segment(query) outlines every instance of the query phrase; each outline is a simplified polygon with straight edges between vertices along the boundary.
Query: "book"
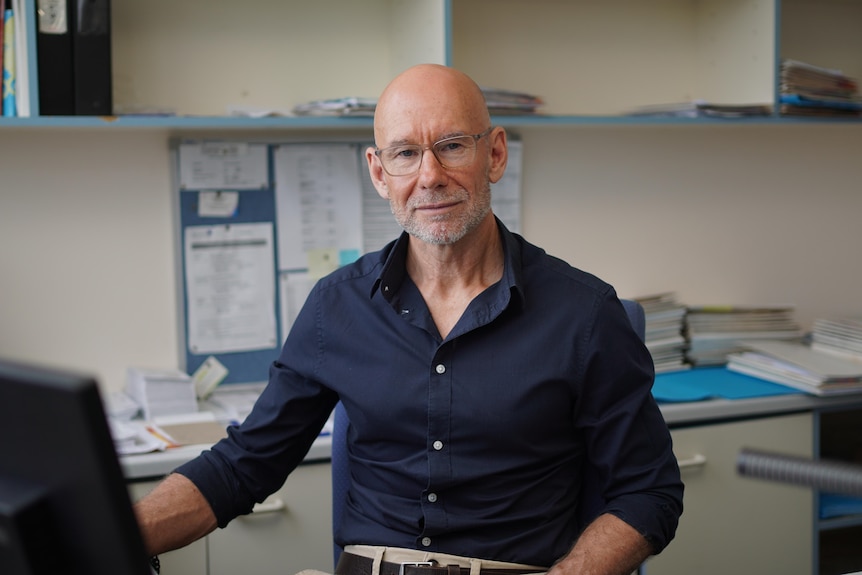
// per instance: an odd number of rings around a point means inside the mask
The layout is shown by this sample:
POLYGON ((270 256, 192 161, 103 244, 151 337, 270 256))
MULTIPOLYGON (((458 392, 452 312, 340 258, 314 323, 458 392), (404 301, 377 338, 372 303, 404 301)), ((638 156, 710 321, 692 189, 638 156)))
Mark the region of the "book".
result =
POLYGON ((3 116, 3 71, 5 67, 3 58, 4 48, 4 27, 6 7, 6 0, 0 0, 0 116, 3 116))
POLYGON ((14 33, 15 85, 15 95, 16 117, 27 117, 31 116, 30 105, 30 96, 29 61, 30 55, 28 49, 27 35, 29 26, 28 22, 32 16, 27 9, 26 0, 11 0, 14 16, 14 33))
POLYGON ((3 55, 2 88, 3 117, 17 117, 16 89, 16 80, 15 35, 14 14, 12 8, 6 8, 4 18, 3 55))
POLYGON ((821 353, 802 343, 781 341, 761 341, 745 343, 747 350, 728 355, 728 369, 803 390, 816 395, 828 395, 862 391, 862 363, 828 354, 821 353))
POLYGON ((110 4, 109 0, 71 0, 75 2, 72 38, 75 115, 109 115, 113 114, 110 4))
POLYGON ((37 0, 36 42, 37 48, 37 72, 39 91, 38 95, 40 115, 46 116, 57 115, 73 115, 75 111, 72 39, 72 28, 74 13, 74 0, 37 0))

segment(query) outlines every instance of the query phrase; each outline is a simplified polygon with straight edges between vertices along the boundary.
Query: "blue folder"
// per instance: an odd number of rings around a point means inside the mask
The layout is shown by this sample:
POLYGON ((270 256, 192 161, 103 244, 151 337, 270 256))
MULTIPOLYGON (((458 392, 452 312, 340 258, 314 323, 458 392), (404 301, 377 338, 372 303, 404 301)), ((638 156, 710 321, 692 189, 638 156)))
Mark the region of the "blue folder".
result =
POLYGON ((665 403, 699 401, 717 398, 730 399, 740 399, 795 394, 802 394, 802 391, 729 370, 723 367, 704 367, 665 373, 656 374, 652 392, 656 401, 665 403))

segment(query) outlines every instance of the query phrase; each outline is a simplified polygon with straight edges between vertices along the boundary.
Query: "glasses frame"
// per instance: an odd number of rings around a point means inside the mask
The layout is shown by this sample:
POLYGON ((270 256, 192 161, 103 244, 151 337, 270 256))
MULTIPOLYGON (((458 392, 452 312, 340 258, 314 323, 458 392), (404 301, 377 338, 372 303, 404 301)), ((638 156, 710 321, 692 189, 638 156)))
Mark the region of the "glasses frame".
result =
POLYGON ((385 148, 374 148, 374 152, 380 161, 382 169, 391 177, 400 177, 414 175, 420 171, 425 151, 430 150, 441 167, 448 169, 454 169, 470 165, 475 159, 475 150, 480 139, 488 135, 493 131, 494 127, 492 126, 478 134, 469 134, 444 138, 433 143, 429 146, 423 147, 417 144, 410 144, 393 146, 389 146, 385 148), (421 153, 420 158, 415 170, 410 172, 399 174, 393 174, 387 169, 385 164, 381 157, 381 153, 393 148, 404 148, 405 147, 414 146, 418 147, 421 153), (453 140, 466 137, 473 138, 474 148, 473 146, 474 155, 471 161, 459 166, 447 166, 439 157, 435 148, 440 144, 453 140))

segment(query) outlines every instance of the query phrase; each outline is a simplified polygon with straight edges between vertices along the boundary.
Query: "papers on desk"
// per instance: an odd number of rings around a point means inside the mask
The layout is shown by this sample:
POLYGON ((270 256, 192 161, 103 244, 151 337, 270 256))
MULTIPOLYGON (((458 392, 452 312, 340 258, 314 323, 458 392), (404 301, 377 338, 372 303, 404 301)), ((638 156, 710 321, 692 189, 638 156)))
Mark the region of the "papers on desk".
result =
POLYGON ((845 317, 833 319, 816 319, 813 325, 811 346, 814 350, 839 356, 858 361, 862 361, 862 318, 845 317))
POLYGON ((819 352, 801 343, 778 341, 747 342, 747 351, 732 354, 728 356, 728 369, 799 389, 815 395, 831 395, 859 392, 862 388, 862 362, 847 359, 819 352))
POLYGON ((655 372, 659 373, 689 368, 685 361, 686 340, 683 334, 685 317, 687 309, 685 305, 678 302, 674 293, 670 292, 656 294, 634 298, 643 306, 645 317, 645 344, 653 359, 655 372))
POLYGON ((154 369, 129 368, 127 372, 126 393, 141 406, 144 419, 150 420, 158 416, 177 414, 192 413, 197 411, 197 401, 194 383, 189 375, 179 370, 173 369, 158 370, 154 369))
POLYGON ((790 306, 740 306, 728 305, 726 306, 697 306, 689 308, 686 319, 689 342, 688 358, 691 363, 698 366, 721 365, 726 364, 728 354, 742 351, 744 344, 752 341, 771 340, 789 340, 798 339, 802 333, 794 318, 794 308, 790 306))
POLYGON ((171 443, 151 432, 146 423, 139 421, 124 421, 109 417, 109 425, 116 452, 120 455, 126 455, 146 453, 165 450, 171 443))
POLYGON ((126 421, 115 418, 108 418, 116 452, 121 455, 141 454, 189 445, 212 445, 227 435, 227 425, 219 422, 211 412, 198 412, 157 418, 153 421, 137 420, 126 421))

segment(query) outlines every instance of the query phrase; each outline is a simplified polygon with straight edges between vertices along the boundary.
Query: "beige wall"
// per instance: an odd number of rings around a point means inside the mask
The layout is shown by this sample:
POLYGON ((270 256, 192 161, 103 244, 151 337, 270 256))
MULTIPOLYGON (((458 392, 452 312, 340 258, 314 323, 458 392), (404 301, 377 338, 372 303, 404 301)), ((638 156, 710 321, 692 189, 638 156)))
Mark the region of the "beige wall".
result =
MULTIPOLYGON (((523 228, 525 236, 550 252, 615 284, 620 295, 629 297, 667 290, 676 291, 683 302, 719 304, 787 303, 797 305, 797 316, 805 325, 825 314, 862 313, 862 266, 860 260, 862 206, 859 125, 744 126, 730 122, 725 126, 595 126, 521 130, 525 145, 523 228)), ((109 390, 122 388, 126 366, 172 367, 178 363, 176 286, 168 134, 154 130, 5 129, 0 130, 0 356, 94 371, 109 390)))

